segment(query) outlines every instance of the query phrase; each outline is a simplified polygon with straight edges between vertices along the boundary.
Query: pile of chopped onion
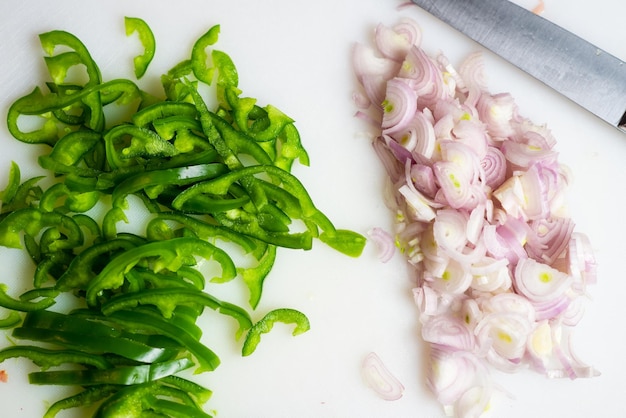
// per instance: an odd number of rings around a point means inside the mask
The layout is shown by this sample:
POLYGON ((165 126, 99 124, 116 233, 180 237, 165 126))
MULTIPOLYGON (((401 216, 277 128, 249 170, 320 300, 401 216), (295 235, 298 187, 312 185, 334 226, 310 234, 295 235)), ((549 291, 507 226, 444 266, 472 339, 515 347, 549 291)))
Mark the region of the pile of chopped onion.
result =
MULTIPOLYGON (((554 137, 548 129, 521 116, 511 94, 492 94, 487 90, 480 53, 471 54, 457 69, 441 54, 430 56, 421 47, 421 31, 416 22, 404 18, 391 28, 380 23, 374 33, 374 45, 355 44, 352 60, 361 89, 354 96, 358 115, 377 127, 373 145, 388 173, 391 189, 386 202, 396 215, 395 243, 415 270, 417 279, 414 296, 419 311, 422 336, 431 348, 427 383, 450 417, 480 417, 488 407, 496 388, 489 368, 507 372, 531 369, 552 377, 578 378, 596 376, 598 372, 575 357, 570 342, 571 331, 581 318, 588 285, 596 282, 596 264, 587 236, 574 231, 574 224, 566 212, 565 191, 571 179, 568 169, 558 161, 554 137)), ((393 238, 376 229, 371 232, 384 253, 380 259, 390 260, 389 247, 393 238)))

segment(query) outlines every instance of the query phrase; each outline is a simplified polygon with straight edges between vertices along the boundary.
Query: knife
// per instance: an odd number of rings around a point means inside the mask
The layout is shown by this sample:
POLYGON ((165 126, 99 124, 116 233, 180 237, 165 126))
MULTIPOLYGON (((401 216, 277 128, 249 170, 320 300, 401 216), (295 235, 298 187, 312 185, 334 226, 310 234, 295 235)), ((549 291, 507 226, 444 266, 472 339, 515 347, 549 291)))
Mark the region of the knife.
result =
POLYGON ((411 0, 415 4, 542 82, 610 124, 626 133, 626 64, 614 56, 542 17, 507 0, 411 0))

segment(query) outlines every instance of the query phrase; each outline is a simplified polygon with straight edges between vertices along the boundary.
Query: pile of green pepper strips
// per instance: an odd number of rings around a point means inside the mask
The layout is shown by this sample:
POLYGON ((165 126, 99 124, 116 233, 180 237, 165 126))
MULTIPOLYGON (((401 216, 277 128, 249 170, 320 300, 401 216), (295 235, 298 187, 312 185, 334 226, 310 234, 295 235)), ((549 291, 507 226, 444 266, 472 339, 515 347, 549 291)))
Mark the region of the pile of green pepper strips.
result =
MULTIPOLYGON (((0 325, 12 330, 11 339, 19 342, 0 351, 0 362, 13 357, 26 357, 42 369, 29 375, 31 384, 70 385, 80 388, 76 393, 51 405, 44 417, 52 417, 64 409, 93 405, 96 417, 138 416, 207 417, 203 407, 212 391, 178 374, 193 367, 197 373, 216 369, 220 358, 201 341, 202 331, 195 322, 206 307, 233 318, 238 324, 237 338, 245 336, 241 353, 248 356, 276 321, 295 325, 294 336, 310 329, 306 315, 288 308, 271 311, 255 324, 247 310, 207 294, 199 259, 213 260, 219 264, 219 274, 209 280, 223 283, 240 276, 250 292, 250 309, 258 306, 264 281, 274 263, 277 247, 310 249, 315 238, 350 256, 359 257, 366 239, 355 232, 337 229, 312 201, 302 184, 290 171, 295 160, 308 166, 308 158, 292 119, 271 105, 260 107, 255 99, 241 96, 236 68, 228 55, 214 48, 220 29, 215 25, 194 43, 190 58, 174 66, 162 79, 165 100, 147 93, 127 78, 105 81, 85 45, 76 36, 61 30, 39 35, 50 76, 46 93, 39 88, 13 102, 7 117, 9 131, 20 142, 49 145, 49 153, 39 157, 39 165, 55 176, 51 186, 41 187, 43 176, 22 181, 18 164, 12 164, 6 188, 0 194, 0 246, 25 249, 35 265, 31 289, 14 298, 5 284, 0 286, 0 305, 7 314, 0 325), (143 234, 117 231, 117 224, 128 221, 130 195, 151 213, 143 234), (66 312, 52 308, 60 294, 72 294, 79 306, 66 312), (215 85, 217 108, 209 111, 199 85, 215 85), (122 122, 107 123, 107 109, 116 107, 129 116, 122 122), (42 124, 28 132, 19 125, 22 117, 37 117, 42 124), (77 83, 68 76, 72 68, 82 68, 86 81, 77 83), (233 247, 253 262, 235 264, 233 247)), ((136 78, 143 77, 155 53, 155 39, 149 27, 142 19, 126 17, 126 35, 137 34, 145 51, 134 60, 136 78)))

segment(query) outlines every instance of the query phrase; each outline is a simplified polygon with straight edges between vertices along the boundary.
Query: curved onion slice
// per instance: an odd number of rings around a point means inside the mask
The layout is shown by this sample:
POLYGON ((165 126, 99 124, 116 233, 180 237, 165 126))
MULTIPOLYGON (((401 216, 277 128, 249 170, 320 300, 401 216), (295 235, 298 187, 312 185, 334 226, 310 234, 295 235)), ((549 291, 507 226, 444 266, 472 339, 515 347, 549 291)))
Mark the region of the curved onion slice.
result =
POLYGON ((500 370, 510 372, 518 369, 524 365, 522 361, 526 348, 528 336, 532 328, 532 323, 524 315, 515 313, 505 312, 496 312, 487 315, 478 323, 474 331, 479 345, 485 350, 487 360, 494 366, 500 370))
POLYGON ((388 262, 392 258, 395 253, 395 244, 392 236, 386 231, 378 227, 373 227, 369 232, 369 236, 376 244, 379 250, 379 257, 382 262, 388 262))
POLYGON ((485 366, 484 362, 473 353, 462 351, 456 351, 437 346, 433 346, 430 351, 430 361, 428 362, 427 377, 427 383, 432 392, 436 394, 439 401, 445 406, 453 406, 467 391, 476 386, 489 387, 489 381, 488 370, 485 366))
POLYGON ((386 83, 386 95, 383 104, 383 112, 382 127, 386 134, 389 134, 404 129, 412 118, 413 118, 417 108, 417 94, 406 82, 398 78, 393 78, 386 83))
POLYGON ((450 315, 438 315, 429 318, 423 325, 422 330, 422 336, 424 341, 443 346, 449 347, 454 349, 470 351, 474 349, 475 343, 474 337, 470 330, 462 320, 450 315))
POLYGON ((404 391, 404 387, 400 381, 394 376, 389 371, 385 366, 379 356, 375 353, 371 351, 365 358, 362 365, 362 369, 363 377, 367 385, 371 388, 383 399, 390 401, 401 399, 404 391))
POLYGON ((545 302, 561 296, 572 283, 572 277, 549 266, 528 258, 519 261, 516 266, 514 276, 515 289, 533 302, 545 302))

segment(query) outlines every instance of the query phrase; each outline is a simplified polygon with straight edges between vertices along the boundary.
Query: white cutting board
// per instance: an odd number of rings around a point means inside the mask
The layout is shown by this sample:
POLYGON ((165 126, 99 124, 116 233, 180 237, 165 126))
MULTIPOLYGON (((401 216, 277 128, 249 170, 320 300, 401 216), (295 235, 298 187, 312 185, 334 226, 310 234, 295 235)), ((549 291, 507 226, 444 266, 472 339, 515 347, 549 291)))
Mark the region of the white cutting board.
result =
MULTIPOLYGON (((375 226, 390 228, 392 219, 382 201, 383 171, 368 143, 364 124, 355 118, 351 95, 355 87, 349 56, 353 42, 368 42, 376 23, 394 24, 401 16, 413 17, 422 25, 425 49, 445 52, 454 64, 480 47, 416 7, 399 8, 400 0, 235 1, 217 0, 136 1, 3 0, 0 4, 0 112, 4 116, 10 103, 42 81, 43 67, 37 34, 54 29, 69 30, 85 42, 107 79, 131 75, 131 58, 140 48, 124 35, 123 16, 143 17, 151 26, 157 38, 157 56, 141 86, 156 90, 160 74, 188 55, 192 42, 212 25, 222 24, 218 47, 230 54, 239 70, 243 93, 276 106, 295 119, 311 158, 311 167, 298 167, 296 171, 319 207, 340 227, 364 233, 375 226)), ((217 371, 195 377, 215 391, 209 405, 220 418, 347 417, 398 417, 439 418, 445 415, 424 385, 425 349, 420 339, 408 272, 400 255, 386 265, 378 261, 375 245, 368 245, 360 259, 349 259, 318 244, 311 252, 281 251, 255 318, 276 307, 293 307, 308 314, 312 327, 308 333, 292 338, 288 327, 276 326, 273 333, 265 335, 255 354, 244 359, 239 355, 240 343, 233 340, 231 323, 206 318, 205 342, 219 354, 223 362, 217 371), (360 374, 361 360, 374 350, 407 389, 399 401, 384 401, 363 384, 360 374)), ((575 181, 568 195, 577 230, 589 234, 599 263, 599 285, 590 289, 593 298, 574 338, 578 355, 603 373, 592 380, 550 380, 530 372, 507 375, 495 374, 497 380, 512 396, 495 403, 491 416, 501 418, 623 416, 626 368, 624 250, 624 228, 626 136, 593 117, 492 54, 485 51, 485 69, 492 92, 510 91, 517 100, 522 113, 539 123, 547 123, 557 138, 561 161, 573 168, 575 181)), ((544 16, 581 35, 626 60, 625 3, 612 0, 545 0, 544 16)), ((34 368, 25 359, 2 364, 9 374, 9 383, 0 383, 0 403, 3 417, 40 417, 48 402, 59 399, 60 390, 27 385, 26 373, 34 368)), ((20 144, 9 137, 4 122, 0 126, 0 185, 3 189, 11 159, 19 163, 27 177, 39 172, 33 161, 44 149, 20 144)), ((28 271, 27 260, 2 250, 0 257, 2 278, 10 282, 28 271)), ((524 6, 535 7, 533 0, 523 1, 524 6)))

